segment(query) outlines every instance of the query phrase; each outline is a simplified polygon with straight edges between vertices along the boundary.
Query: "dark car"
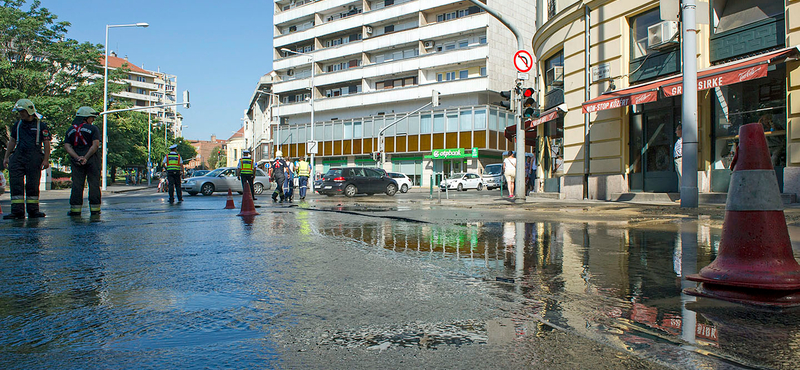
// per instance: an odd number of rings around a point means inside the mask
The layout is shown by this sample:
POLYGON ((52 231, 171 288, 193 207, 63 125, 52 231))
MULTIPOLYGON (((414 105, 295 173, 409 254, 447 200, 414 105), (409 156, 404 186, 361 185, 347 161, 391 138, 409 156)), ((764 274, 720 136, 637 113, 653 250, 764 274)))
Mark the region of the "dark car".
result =
POLYGON ((357 194, 365 194, 370 195, 378 193, 384 193, 390 196, 394 196, 398 189, 398 185, 392 178, 388 177, 384 171, 372 168, 356 167, 340 167, 336 168, 332 168, 323 176, 321 186, 316 189, 318 193, 331 196, 338 194, 343 194, 351 198, 357 194))

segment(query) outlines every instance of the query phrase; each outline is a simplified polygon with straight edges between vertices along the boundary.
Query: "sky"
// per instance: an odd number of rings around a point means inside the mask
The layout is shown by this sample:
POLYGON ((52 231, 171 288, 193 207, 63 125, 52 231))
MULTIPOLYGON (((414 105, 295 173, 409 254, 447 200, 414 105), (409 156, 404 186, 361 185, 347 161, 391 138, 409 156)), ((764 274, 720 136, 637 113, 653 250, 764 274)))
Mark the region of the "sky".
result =
MULTIPOLYGON (((149 70, 158 70, 178 76, 178 91, 190 90, 191 108, 178 108, 184 119, 183 136, 188 139, 209 140, 212 133, 219 139, 227 139, 242 126, 243 111, 247 108, 260 77, 270 72, 272 65, 272 21, 274 2, 266 0, 144 0, 130 1, 108 0, 41 0, 41 6, 48 9, 62 21, 71 22, 66 36, 79 42, 104 43, 106 25, 115 24, 149 23, 149 27, 109 28, 109 53, 114 50, 120 58, 127 56, 131 63, 149 70)), ((22 8, 27 9, 30 1, 22 8)))

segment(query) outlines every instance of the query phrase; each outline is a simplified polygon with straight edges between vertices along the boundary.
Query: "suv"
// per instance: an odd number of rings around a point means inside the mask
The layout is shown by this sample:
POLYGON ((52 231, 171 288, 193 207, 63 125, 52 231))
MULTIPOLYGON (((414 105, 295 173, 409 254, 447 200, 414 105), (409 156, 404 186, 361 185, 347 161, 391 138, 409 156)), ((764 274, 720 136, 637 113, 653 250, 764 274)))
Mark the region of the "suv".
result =
POLYGON ((407 175, 400 173, 393 172, 389 172, 388 175, 391 178, 396 181, 397 184, 401 193, 407 193, 412 185, 412 181, 407 175))
POLYGON ((357 167, 337 167, 331 169, 323 176, 321 186, 316 189, 318 193, 330 196, 338 194, 343 194, 348 197, 352 197, 358 194, 372 195, 378 193, 384 193, 390 196, 394 196, 398 189, 398 185, 395 180, 387 176, 383 170, 373 168, 357 167))
POLYGON ((484 167, 484 172, 482 176, 488 190, 502 187, 508 187, 505 183, 505 178, 502 173, 502 163, 496 164, 491 164, 484 167))

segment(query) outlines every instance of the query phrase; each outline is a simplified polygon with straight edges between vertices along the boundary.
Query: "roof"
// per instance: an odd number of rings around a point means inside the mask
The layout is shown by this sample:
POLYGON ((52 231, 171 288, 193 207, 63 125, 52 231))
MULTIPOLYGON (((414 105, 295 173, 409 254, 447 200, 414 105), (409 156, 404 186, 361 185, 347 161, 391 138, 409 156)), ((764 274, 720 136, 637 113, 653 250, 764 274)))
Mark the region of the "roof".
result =
POLYGON ((244 136, 244 127, 242 127, 231 136, 227 141, 229 141, 233 140, 237 138, 240 138, 244 136))
MULTIPOLYGON (((122 68, 123 66, 134 72, 149 74, 154 74, 150 71, 148 71, 129 62, 128 60, 111 55, 108 55, 108 67, 114 69, 122 68)), ((105 59, 101 58, 100 63, 101 67, 105 65, 104 63, 105 59)))

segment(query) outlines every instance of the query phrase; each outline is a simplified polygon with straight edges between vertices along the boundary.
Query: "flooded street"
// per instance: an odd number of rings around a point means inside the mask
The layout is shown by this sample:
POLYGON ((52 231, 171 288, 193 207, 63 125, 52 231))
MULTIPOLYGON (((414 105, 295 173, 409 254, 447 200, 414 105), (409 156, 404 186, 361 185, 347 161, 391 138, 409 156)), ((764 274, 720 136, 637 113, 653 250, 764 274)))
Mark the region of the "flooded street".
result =
POLYGON ((223 210, 224 197, 192 197, 180 205, 169 206, 159 194, 109 198, 100 218, 71 219, 57 214, 64 205, 54 201, 44 204, 47 219, 0 223, 2 283, 0 289, 0 368, 186 368, 209 367, 242 368, 415 368, 660 368, 665 367, 699 369, 756 368, 794 369, 800 358, 800 314, 796 311, 778 313, 684 295, 681 288, 696 286, 682 278, 701 269, 716 257, 721 233, 718 220, 687 218, 638 223, 619 221, 544 221, 530 215, 524 220, 511 220, 499 213, 426 207, 406 202, 379 206, 314 202, 284 206, 258 201, 260 215, 250 222, 235 216, 238 210, 223 210))

